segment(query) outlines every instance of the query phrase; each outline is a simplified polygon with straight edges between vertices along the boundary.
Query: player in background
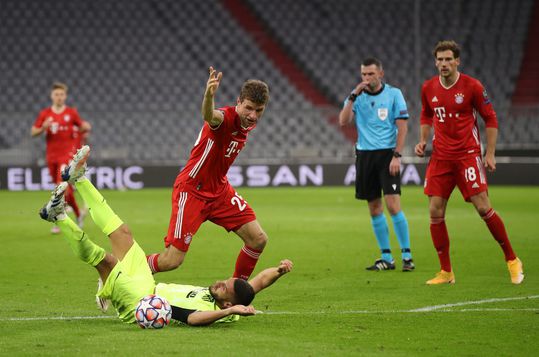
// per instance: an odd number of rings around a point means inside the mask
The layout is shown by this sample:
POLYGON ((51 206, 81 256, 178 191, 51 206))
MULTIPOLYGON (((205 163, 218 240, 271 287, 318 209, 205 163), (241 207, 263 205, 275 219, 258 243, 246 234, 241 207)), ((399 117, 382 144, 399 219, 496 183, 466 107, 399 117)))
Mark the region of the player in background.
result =
POLYGON ((245 242, 238 256, 233 277, 247 280, 252 272, 265 246, 268 239, 257 220, 254 211, 229 183, 226 175, 237 156, 246 144, 248 135, 256 126, 263 114, 269 99, 269 90, 267 84, 258 80, 248 80, 243 84, 235 106, 228 106, 214 110, 214 96, 221 82, 222 74, 210 66, 208 80, 202 103, 202 115, 204 123, 186 164, 175 180, 172 196, 172 212, 167 235, 165 239, 165 251, 160 254, 152 254, 147 257, 149 266, 154 273, 174 269, 181 265, 188 250, 192 239, 203 222, 209 220, 229 231, 233 231, 245 242))
POLYGON ((361 81, 344 102, 344 106, 339 115, 339 122, 341 126, 348 125, 354 119, 358 133, 358 140, 356 144, 356 199, 367 200, 372 225, 381 253, 381 259, 376 260, 374 264, 365 269, 373 271, 390 270, 395 269, 395 263, 390 249, 388 225, 384 214, 381 194, 383 190, 385 204, 391 216, 395 232, 401 248, 403 271, 412 271, 415 267, 411 254, 408 223, 400 205, 400 177, 401 155, 407 131, 407 120, 409 116, 406 104, 400 89, 383 82, 384 73, 382 64, 377 58, 366 58, 361 65, 361 81))
POLYGON ((472 203, 503 251, 513 284, 520 284, 524 278, 522 263, 512 249, 503 221, 490 205, 485 167, 492 172, 496 169, 495 151, 498 129, 498 121, 491 102, 481 82, 474 78, 459 72, 458 67, 460 63, 460 47, 453 41, 440 41, 434 49, 435 64, 440 74, 428 80, 423 84, 421 94, 422 103, 420 141, 415 147, 415 154, 423 158, 432 127, 435 129, 432 142, 433 150, 427 169, 424 187, 425 194, 429 196, 430 226, 431 236, 440 261, 441 271, 432 279, 427 281, 427 284, 455 283, 455 277, 450 261, 448 233, 445 222, 445 215, 447 202, 456 185, 459 189, 465 200, 472 203), (487 144, 484 160, 482 159, 481 144, 476 116, 476 111, 480 114, 486 125, 487 144))
POLYGON ((53 192, 51 199, 40 211, 40 216, 44 219, 56 223, 60 226, 64 238, 76 256, 86 263, 96 268, 101 280, 105 282, 98 292, 97 297, 99 307, 104 308, 102 301, 110 299, 121 320, 128 323, 135 322, 135 308, 141 298, 154 293, 166 299, 172 305, 172 319, 190 325, 206 325, 216 322, 229 322, 238 320, 240 315, 255 315, 255 308, 250 305, 256 294, 272 284, 283 275, 291 271, 293 263, 288 260, 281 261, 277 267, 265 269, 248 282, 242 279, 231 278, 216 282, 208 287, 200 287, 188 285, 156 283, 148 266, 145 253, 133 238, 128 226, 117 216, 100 193, 84 175, 86 168, 86 161, 90 151, 88 146, 83 146, 62 173, 63 178, 76 187, 81 196, 90 209, 91 216, 95 223, 110 239, 112 254, 108 253, 101 247, 97 245, 66 215, 64 207, 64 192, 68 186, 66 182, 61 183, 53 192))
MULTIPOLYGON (((66 84, 57 82, 52 85, 51 94, 52 105, 42 110, 36 119, 31 129, 31 136, 34 137, 46 132, 46 159, 50 175, 55 184, 61 183, 61 171, 68 162, 79 147, 79 136, 90 130, 91 128, 90 124, 82 119, 76 109, 66 105, 68 88, 66 84)), ((74 196, 72 187, 68 187, 65 197, 67 202, 71 206, 76 217, 79 225, 82 226, 86 211, 81 209, 80 211, 74 196)), ((51 233, 59 233, 59 228, 56 226, 52 226, 51 233)))

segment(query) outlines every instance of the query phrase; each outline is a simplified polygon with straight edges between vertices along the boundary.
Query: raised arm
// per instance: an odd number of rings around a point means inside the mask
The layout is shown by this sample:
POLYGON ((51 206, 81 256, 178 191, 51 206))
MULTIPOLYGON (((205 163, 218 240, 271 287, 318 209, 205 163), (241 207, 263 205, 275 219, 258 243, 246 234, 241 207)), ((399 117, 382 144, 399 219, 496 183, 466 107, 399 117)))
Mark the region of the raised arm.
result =
MULTIPOLYGON (((353 109, 354 101, 349 98, 342 110, 340 111, 339 116, 339 125, 341 126, 345 126, 349 124, 352 120, 354 116, 353 113, 353 109)), ((368 82, 360 82, 352 92, 352 94, 356 96, 357 97, 364 89, 368 84, 368 82)))
POLYGON ((256 311, 252 305, 248 306, 239 305, 235 305, 226 309, 211 311, 196 311, 190 314, 187 319, 187 324, 193 326, 200 326, 209 325, 221 319, 230 315, 236 315, 247 316, 254 315, 256 311))
POLYGON ((271 285, 282 276, 292 270, 293 264, 290 260, 286 259, 281 261, 279 265, 276 267, 269 268, 264 270, 255 276, 249 283, 253 287, 255 294, 271 285))
POLYGON ((213 67, 209 67, 209 76, 202 104, 201 112, 204 119, 211 127, 216 127, 220 125, 224 119, 224 115, 221 111, 215 110, 214 105, 214 99, 215 93, 219 87, 220 81, 222 77, 222 72, 217 73, 217 71, 213 67))

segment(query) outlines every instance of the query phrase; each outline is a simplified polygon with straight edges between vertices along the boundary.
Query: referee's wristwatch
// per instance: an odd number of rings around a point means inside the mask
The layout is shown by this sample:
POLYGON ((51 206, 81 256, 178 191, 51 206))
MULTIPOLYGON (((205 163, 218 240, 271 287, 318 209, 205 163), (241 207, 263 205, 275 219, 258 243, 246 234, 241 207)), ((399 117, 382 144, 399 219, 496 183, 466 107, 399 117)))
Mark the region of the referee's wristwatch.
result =
POLYGON ((397 151, 393 151, 393 157, 397 158, 401 158, 403 156, 397 151))

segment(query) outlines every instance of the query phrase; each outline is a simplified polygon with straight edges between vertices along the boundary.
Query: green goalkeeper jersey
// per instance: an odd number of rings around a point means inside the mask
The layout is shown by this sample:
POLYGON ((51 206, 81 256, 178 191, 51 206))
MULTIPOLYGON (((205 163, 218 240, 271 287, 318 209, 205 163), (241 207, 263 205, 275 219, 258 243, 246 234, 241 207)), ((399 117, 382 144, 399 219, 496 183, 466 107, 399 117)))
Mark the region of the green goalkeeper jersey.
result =
MULTIPOLYGON (((204 311, 209 311, 220 310, 209 290, 209 287, 203 287, 188 285, 158 283, 155 289, 155 294, 164 298, 168 301, 170 305, 189 310, 204 311)), ((215 322, 231 322, 239 320, 239 315, 230 315, 215 322)))

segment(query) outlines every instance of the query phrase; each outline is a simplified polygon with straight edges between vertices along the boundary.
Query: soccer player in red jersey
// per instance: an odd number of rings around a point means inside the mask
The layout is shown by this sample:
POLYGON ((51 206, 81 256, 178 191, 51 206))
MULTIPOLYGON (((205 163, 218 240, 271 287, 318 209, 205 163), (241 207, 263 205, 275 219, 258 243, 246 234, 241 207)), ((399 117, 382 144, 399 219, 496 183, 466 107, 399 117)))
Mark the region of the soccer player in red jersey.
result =
POLYGON ((172 196, 172 212, 167 235, 165 239, 165 251, 160 254, 152 254, 147 257, 148 263, 153 272, 166 271, 177 268, 183 261, 192 239, 203 222, 208 220, 230 231, 234 231, 244 242, 236 262, 234 277, 248 280, 268 239, 257 220, 254 212, 248 204, 234 189, 227 180, 227 172, 237 156, 246 144, 248 136, 262 116, 269 98, 269 90, 267 84, 258 80, 247 80, 242 87, 236 105, 214 109, 214 96, 220 84, 222 73, 210 67, 208 80, 202 104, 202 116, 205 121, 185 166, 176 178, 172 196))
POLYGON ((515 255, 510 242, 503 221, 491 206, 488 195, 485 168, 492 172, 496 169, 495 151, 498 129, 497 117, 486 91, 480 81, 458 71, 460 60, 460 47, 453 41, 439 41, 433 52, 439 75, 428 80, 423 84, 421 97, 422 103, 420 141, 415 147, 415 154, 423 158, 432 127, 434 127, 433 145, 432 155, 427 168, 424 187, 425 194, 429 196, 430 226, 432 240, 440 261, 441 271, 432 279, 427 281, 427 284, 455 283, 455 277, 451 266, 449 254, 449 239, 444 217, 448 200, 455 186, 459 188, 465 200, 472 203, 493 236, 503 250, 513 284, 520 284, 524 278, 521 260, 515 255), (486 125, 487 146, 484 161, 481 154, 481 144, 477 122, 476 111, 480 114, 486 125))
MULTIPOLYGON (((40 112, 31 129, 31 136, 34 137, 46 132, 46 159, 48 166, 50 175, 55 184, 62 182, 61 175, 61 171, 65 165, 67 165, 78 148, 79 136, 91 128, 90 124, 82 119, 76 109, 66 105, 68 87, 63 83, 57 82, 53 84, 51 91, 51 97, 52 105, 44 109, 40 112)), ((71 206, 80 226, 82 226, 85 213, 80 211, 76 202, 71 185, 67 190, 66 195, 66 202, 71 206)), ((53 226, 51 233, 59 233, 59 227, 53 226)))

